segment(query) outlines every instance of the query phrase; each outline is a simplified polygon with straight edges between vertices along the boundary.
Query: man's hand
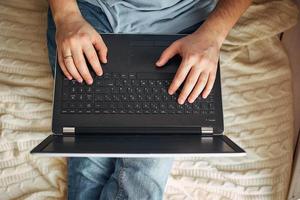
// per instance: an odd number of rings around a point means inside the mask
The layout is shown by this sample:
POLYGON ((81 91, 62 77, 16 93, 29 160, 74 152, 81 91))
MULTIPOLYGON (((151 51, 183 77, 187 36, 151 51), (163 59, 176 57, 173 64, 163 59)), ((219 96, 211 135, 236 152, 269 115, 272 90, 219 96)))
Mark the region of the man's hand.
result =
POLYGON ((59 64, 63 72, 68 79, 72 79, 73 78, 80 82, 84 81, 88 84, 92 84, 93 80, 90 74, 85 60, 85 56, 90 64, 97 75, 101 76, 103 73, 100 62, 105 63, 107 62, 107 48, 101 37, 97 31, 80 15, 76 14, 68 17, 64 17, 64 19, 56 23, 56 39, 58 58, 59 64))
POLYGON ((202 97, 206 98, 209 94, 213 86, 216 74, 218 60, 219 56, 220 48, 226 36, 242 14, 251 4, 252 0, 246 0, 242 1, 238 0, 220 0, 214 10, 200 27, 192 34, 174 42, 174 43, 163 52, 156 64, 159 67, 164 65, 171 58, 176 54, 180 54, 182 58, 182 61, 172 82, 169 89, 169 93, 172 94, 185 82, 182 90, 178 99, 178 104, 183 104, 187 98, 191 104, 199 95, 202 91, 202 97))
POLYGON ((214 37, 214 35, 205 30, 201 31, 199 31, 178 40, 173 43, 164 51, 159 59, 156 64, 159 68, 160 67, 167 63, 169 59, 178 54, 183 58, 180 65, 170 86, 168 91, 170 95, 174 94, 178 90, 181 85, 184 85, 180 93, 178 100, 178 104, 183 104, 187 98, 189 103, 193 103, 202 91, 202 97, 205 98, 208 96, 213 86, 215 79, 219 55, 221 44, 214 37))

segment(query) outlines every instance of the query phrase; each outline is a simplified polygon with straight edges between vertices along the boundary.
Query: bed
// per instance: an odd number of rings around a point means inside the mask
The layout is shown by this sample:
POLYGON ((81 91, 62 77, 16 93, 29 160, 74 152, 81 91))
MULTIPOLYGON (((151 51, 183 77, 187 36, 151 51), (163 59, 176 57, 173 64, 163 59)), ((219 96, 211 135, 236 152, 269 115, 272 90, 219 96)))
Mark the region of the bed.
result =
MULTIPOLYGON (((291 27, 296 23, 298 11, 296 6, 289 0, 254 0, 253 4, 234 27, 222 47, 221 58, 222 87, 224 112, 225 134, 245 149, 248 153, 246 157, 236 158, 205 158, 189 157, 176 159, 165 190, 164 199, 168 200, 207 199, 219 200, 230 199, 246 200, 255 199, 285 199, 287 195, 292 163, 294 130, 293 123, 293 98, 291 82, 291 72, 287 55, 279 39, 278 35, 291 27)), ((47 2, 43 0, 11 0, 0 2, 0 199, 66 199, 67 183, 66 177, 67 171, 65 158, 52 158, 29 155, 29 151, 42 140, 51 133, 52 78, 47 57, 47 51, 45 38, 47 2)))

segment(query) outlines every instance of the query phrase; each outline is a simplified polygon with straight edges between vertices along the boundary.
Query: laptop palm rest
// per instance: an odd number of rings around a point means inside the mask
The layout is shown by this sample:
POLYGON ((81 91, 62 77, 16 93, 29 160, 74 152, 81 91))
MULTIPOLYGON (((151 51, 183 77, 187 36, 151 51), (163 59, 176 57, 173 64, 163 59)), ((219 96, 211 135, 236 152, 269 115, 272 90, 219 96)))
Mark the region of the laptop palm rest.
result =
POLYGON ((92 156, 97 157, 165 157, 188 156, 235 156, 241 156, 245 155, 245 152, 224 135, 214 136, 206 136, 197 134, 193 135, 172 135, 168 134, 162 135, 141 135, 133 134, 131 135, 106 134, 102 135, 69 136, 55 135, 49 136, 39 145, 30 152, 51 156, 84 157, 88 157, 92 156))

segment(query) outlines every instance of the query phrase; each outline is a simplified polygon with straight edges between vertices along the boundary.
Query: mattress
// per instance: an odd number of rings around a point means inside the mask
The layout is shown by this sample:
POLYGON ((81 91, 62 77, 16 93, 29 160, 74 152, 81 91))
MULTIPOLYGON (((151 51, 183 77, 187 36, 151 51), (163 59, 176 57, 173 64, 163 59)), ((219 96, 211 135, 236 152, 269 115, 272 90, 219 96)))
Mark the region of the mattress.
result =
MULTIPOLYGON (((293 26, 296 22, 298 12, 295 5, 289 0, 254 0, 253 4, 230 32, 221 50, 221 67, 225 134, 247 151, 247 156, 238 158, 203 158, 191 157, 177 158, 174 163, 163 198, 167 200, 202 199, 235 199, 239 200, 254 199, 286 199, 292 164, 293 146, 293 108, 291 84, 291 71, 286 53, 277 35, 293 26)), ((12 0, 0 2, 0 181, 0 199, 66 199, 67 185, 67 170, 65 158, 52 158, 30 155, 29 151, 42 140, 51 133, 52 78, 47 56, 46 39, 46 22, 47 2, 43 0, 12 0)))

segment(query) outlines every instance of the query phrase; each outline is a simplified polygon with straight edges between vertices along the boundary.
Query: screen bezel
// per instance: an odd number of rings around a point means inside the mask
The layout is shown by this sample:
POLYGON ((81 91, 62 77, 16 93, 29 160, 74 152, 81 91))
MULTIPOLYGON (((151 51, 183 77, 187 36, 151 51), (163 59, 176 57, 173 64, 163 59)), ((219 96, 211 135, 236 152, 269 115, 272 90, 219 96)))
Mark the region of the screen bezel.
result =
MULTIPOLYGON (((49 151, 45 150, 48 145, 52 143, 57 139, 61 140, 64 137, 71 137, 77 140, 76 142, 80 142, 80 137, 69 136, 55 135, 50 135, 31 151, 31 153, 45 155, 50 156, 73 157, 170 157, 193 156, 198 156, 202 157, 215 156, 245 156, 246 152, 238 146, 227 137, 223 135, 211 136, 203 135, 199 135, 199 138, 208 138, 217 139, 223 142, 233 150, 229 152, 222 151, 224 152, 218 152, 214 151, 210 152, 167 152, 151 152, 151 149, 147 152, 132 152, 128 153, 120 152, 116 152, 112 148, 110 152, 104 151, 106 152, 84 152, 84 150, 76 149, 71 150, 64 149, 49 151)), ((95 137, 94 135, 84 136, 87 137, 95 137)), ((121 135, 116 134, 115 137, 121 137, 121 135)), ((102 138, 98 135, 96 139, 102 138)), ((62 144, 61 146, 67 146, 62 144)), ((188 137, 188 135, 185 136, 188 137)))

